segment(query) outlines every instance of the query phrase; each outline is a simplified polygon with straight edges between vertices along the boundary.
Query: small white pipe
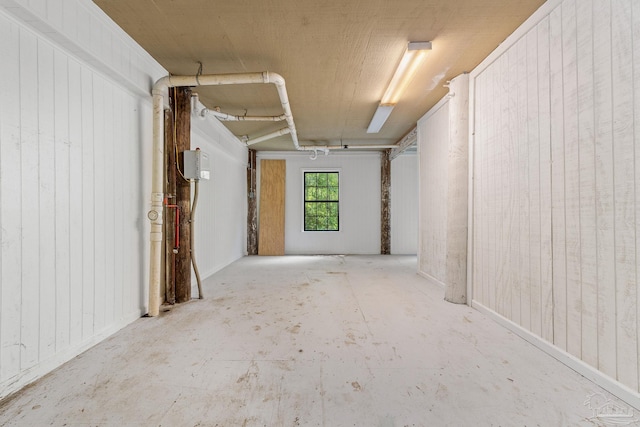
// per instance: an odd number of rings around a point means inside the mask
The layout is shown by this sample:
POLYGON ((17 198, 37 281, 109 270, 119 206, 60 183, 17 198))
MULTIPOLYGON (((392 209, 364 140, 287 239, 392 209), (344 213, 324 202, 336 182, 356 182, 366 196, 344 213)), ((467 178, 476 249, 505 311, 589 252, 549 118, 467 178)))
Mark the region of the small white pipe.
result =
POLYGON ((201 278, 200 275, 196 260, 195 241, 195 220, 196 208, 198 203, 199 185, 199 179, 196 179, 194 186, 194 196, 193 201, 191 207, 190 230, 190 242, 191 260, 196 279, 198 291, 198 298, 202 299, 204 298, 202 290, 201 278))
POLYGON ((264 76, 269 72, 259 72, 257 73, 223 74, 216 75, 182 76, 174 76, 170 75, 162 78, 157 81, 154 86, 154 90, 165 90, 170 87, 191 86, 207 86, 224 85, 241 84, 264 83, 269 83, 268 78, 264 76))
POLYGON ((349 145, 345 147, 347 148, 340 146, 332 146, 326 147, 331 150, 338 149, 389 149, 394 148, 397 146, 395 145, 349 145))
POLYGON ((275 84, 277 89, 284 113, 285 118, 289 127, 292 140, 296 149, 301 150, 299 143, 295 126, 287 94, 284 78, 278 74, 274 73, 264 72, 267 82, 275 84))
POLYGON ((325 145, 304 145, 299 148, 300 151, 312 151, 319 150, 317 151, 334 150, 345 150, 343 151, 358 149, 387 149, 396 148, 398 145, 333 145, 329 146, 325 145))
POLYGON ((155 316, 159 315, 160 299, 161 267, 162 248, 163 208, 164 147, 162 142, 164 139, 164 120, 163 97, 162 91, 153 91, 153 139, 152 170, 152 180, 151 209, 148 213, 148 217, 151 222, 150 241, 150 250, 149 295, 149 307, 148 312, 149 316, 155 316))
POLYGON ((290 129, 287 127, 288 128, 283 128, 274 132, 255 138, 246 142, 247 146, 249 146, 267 140, 272 139, 276 137, 290 133, 290 129))
POLYGON ((212 110, 204 108, 202 111, 217 118, 222 121, 282 121, 286 119, 284 115, 276 116, 241 116, 233 115, 212 110))
POLYGON ((206 115, 211 115, 222 121, 282 121, 286 119, 284 114, 277 116, 239 116, 221 112, 216 109, 212 110, 205 107, 200 108, 201 104, 199 100, 199 95, 195 92, 192 96, 192 108, 193 114, 202 119, 206 117, 206 115))

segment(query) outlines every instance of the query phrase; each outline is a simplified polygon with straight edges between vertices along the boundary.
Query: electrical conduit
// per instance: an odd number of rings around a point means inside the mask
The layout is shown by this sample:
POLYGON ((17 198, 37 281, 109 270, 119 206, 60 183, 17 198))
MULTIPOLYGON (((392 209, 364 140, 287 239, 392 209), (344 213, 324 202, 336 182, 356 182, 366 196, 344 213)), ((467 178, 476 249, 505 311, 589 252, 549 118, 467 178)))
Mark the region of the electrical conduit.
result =
POLYGON ((196 209, 198 201, 199 187, 199 180, 196 178, 194 188, 194 197, 193 202, 191 208, 190 231, 190 244, 191 258, 192 264, 196 277, 199 299, 203 299, 203 295, 201 283, 201 279, 197 265, 196 261, 195 252, 195 217, 196 209))

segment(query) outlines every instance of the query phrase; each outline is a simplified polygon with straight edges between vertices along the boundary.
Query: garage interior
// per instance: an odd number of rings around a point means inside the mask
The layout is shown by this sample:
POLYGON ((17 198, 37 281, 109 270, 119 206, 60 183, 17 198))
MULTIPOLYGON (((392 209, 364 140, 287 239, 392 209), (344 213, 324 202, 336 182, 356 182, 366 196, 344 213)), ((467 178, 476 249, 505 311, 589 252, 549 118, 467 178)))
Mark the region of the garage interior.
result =
POLYGON ((0 181, 0 425, 603 425, 640 423, 639 255, 640 179, 637 175, 640 98, 640 6, 631 0, 333 2, 212 2, 67 0, 55 5, 45 1, 0 0, 0 181))

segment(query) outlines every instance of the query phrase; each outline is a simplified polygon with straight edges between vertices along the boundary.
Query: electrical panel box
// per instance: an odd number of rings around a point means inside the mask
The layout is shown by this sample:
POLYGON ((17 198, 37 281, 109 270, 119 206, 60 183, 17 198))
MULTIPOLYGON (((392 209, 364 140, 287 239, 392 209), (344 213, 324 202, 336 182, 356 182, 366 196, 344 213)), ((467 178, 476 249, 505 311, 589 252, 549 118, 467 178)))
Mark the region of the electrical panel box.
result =
POLYGON ((184 151, 184 171, 183 171, 185 178, 197 180, 206 180, 210 179, 210 171, 208 155, 199 149, 184 151))

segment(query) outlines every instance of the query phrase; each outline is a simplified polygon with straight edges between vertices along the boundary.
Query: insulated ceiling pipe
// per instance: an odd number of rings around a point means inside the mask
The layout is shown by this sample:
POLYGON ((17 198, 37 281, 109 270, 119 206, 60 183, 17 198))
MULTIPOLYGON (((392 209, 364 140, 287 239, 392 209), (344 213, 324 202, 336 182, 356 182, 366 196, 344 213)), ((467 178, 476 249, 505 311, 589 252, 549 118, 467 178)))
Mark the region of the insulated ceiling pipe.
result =
POLYGON ((295 127, 286 90, 284 78, 277 74, 268 72, 254 73, 186 76, 166 76, 158 80, 154 85, 152 90, 153 102, 153 136, 152 159, 151 208, 148 213, 148 217, 151 223, 150 239, 149 288, 149 299, 148 316, 158 316, 160 307, 160 294, 162 247, 163 203, 164 196, 163 191, 164 149, 163 145, 164 133, 164 97, 168 87, 193 86, 229 85, 238 84, 261 84, 272 83, 276 86, 291 136, 296 149, 300 150, 295 127))

